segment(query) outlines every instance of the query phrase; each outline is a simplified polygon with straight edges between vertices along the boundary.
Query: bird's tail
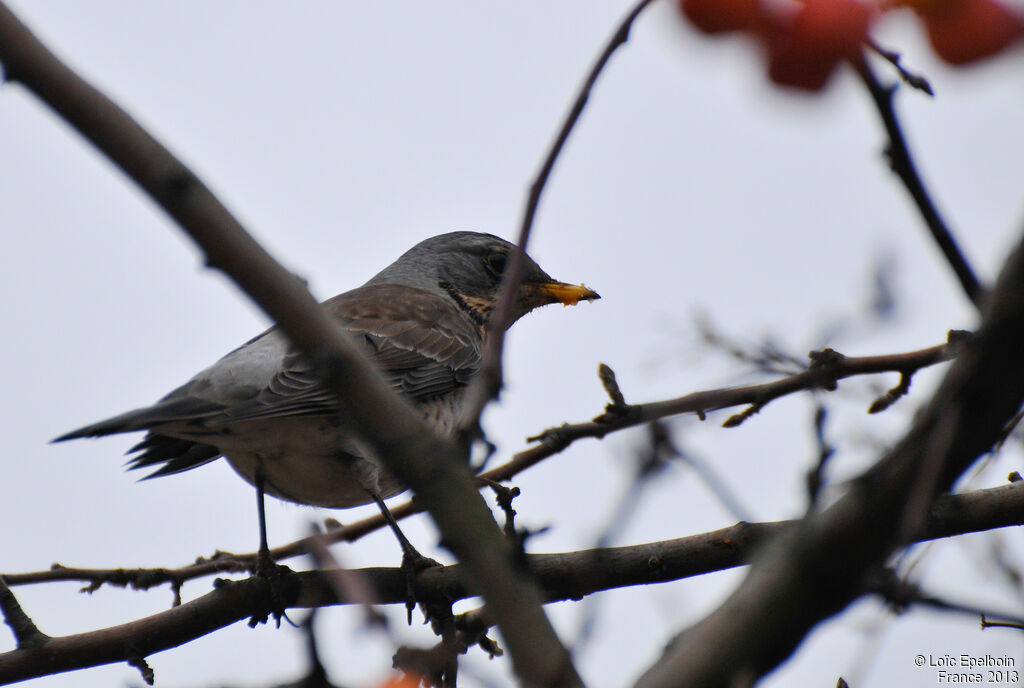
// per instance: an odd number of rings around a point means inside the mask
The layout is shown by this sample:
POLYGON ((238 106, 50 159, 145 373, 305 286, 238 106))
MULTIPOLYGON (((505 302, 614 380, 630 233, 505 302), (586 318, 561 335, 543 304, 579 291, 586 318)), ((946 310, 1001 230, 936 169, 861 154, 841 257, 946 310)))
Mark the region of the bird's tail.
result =
POLYGON ((149 430, 161 425, 204 418, 223 410, 223 405, 195 399, 193 396, 162 401, 152 406, 130 411, 108 419, 76 429, 56 438, 51 442, 61 442, 78 438, 97 437, 143 430, 149 430))

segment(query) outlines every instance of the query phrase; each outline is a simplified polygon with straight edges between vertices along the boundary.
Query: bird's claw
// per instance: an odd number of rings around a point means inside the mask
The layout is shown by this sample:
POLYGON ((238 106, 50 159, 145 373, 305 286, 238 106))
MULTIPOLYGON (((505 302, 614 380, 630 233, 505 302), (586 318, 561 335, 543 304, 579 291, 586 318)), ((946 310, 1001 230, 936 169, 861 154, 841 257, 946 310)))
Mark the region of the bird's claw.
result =
POLYGON ((443 566, 439 562, 423 555, 412 546, 404 550, 401 566, 401 570, 405 581, 406 595, 407 623, 412 625, 412 614, 418 602, 415 591, 415 578, 426 569, 443 566))

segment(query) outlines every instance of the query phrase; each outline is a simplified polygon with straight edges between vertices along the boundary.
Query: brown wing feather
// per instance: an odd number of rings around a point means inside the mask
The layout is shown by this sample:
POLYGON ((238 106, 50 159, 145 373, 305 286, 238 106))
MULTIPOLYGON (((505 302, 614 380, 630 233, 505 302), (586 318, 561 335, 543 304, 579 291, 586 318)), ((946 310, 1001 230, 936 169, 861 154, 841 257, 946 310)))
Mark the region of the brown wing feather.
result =
MULTIPOLYGON (((381 284, 365 286, 330 299, 322 304, 349 332, 360 337, 371 360, 392 388, 414 401, 423 401, 452 392, 466 385, 480 365, 482 335, 473 322, 448 300, 426 291, 402 286, 381 284)), ((226 409, 224 417, 233 421, 272 416, 319 414, 331 411, 334 406, 333 395, 321 386, 308 362, 295 352, 288 352, 282 369, 253 400, 226 409)))

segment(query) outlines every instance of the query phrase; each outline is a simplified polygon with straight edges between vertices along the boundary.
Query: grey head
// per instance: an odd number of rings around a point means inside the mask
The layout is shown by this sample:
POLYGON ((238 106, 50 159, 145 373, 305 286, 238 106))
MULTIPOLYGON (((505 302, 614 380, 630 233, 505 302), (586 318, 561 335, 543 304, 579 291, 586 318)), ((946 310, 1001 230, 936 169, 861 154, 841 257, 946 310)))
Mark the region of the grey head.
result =
MULTIPOLYGON (((434 236, 415 245, 390 265, 369 280, 367 284, 399 284, 450 297, 480 325, 486 322, 496 304, 503 274, 517 248, 514 244, 491 234, 463 231, 434 236)), ((525 265, 523 281, 516 298, 513 322, 535 308, 552 303, 575 304, 581 300, 593 300, 601 297, 597 293, 585 287, 559 282, 546 273, 532 258, 524 254, 525 265)))

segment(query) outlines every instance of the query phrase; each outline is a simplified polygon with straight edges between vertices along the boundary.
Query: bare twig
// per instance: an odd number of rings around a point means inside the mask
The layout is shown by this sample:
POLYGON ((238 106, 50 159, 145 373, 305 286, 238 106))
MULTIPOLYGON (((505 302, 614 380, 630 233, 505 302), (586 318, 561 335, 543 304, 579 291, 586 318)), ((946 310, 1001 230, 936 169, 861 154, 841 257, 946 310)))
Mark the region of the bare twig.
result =
POLYGON ((49 636, 41 632, 29 616, 25 613, 20 604, 8 586, 3 576, 0 576, 0 611, 4 618, 4 622, 12 629, 18 649, 43 646, 49 640, 49 636))
POLYGON ((482 369, 471 384, 465 398, 460 426, 465 432, 475 432, 478 428, 480 415, 488 402, 497 397, 503 384, 501 364, 505 331, 511 323, 513 299, 522 277, 522 253, 526 248, 542 194, 555 164, 584 109, 597 80, 614 53, 628 41, 630 29, 637 17, 653 0, 641 0, 621 21, 578 90, 576 97, 530 186, 521 221, 518 241, 519 251, 513 254, 502 283, 498 304, 489 326, 482 369))
POLYGON ((922 75, 910 72, 902 65, 902 56, 898 53, 880 46, 875 40, 869 37, 866 44, 877 54, 892 64, 903 81, 912 87, 925 93, 929 96, 934 96, 934 92, 931 85, 927 79, 922 75))
POLYGON ((980 308, 986 291, 976 276, 956 242, 950 229, 942 218, 918 174, 893 106, 894 87, 884 87, 876 77, 864 55, 854 63, 879 112, 889 138, 886 153, 893 171, 903 182, 921 214, 933 238, 948 261, 967 296, 974 305, 980 308))
POLYGON ((885 394, 878 398, 869 406, 868 413, 872 414, 879 413, 887 409, 893 404, 909 392, 912 376, 901 372, 898 384, 894 387, 888 390, 885 394))
POLYGON ((772 374, 791 374, 804 368, 804 362, 799 358, 781 349, 768 339, 758 344, 751 344, 734 339, 718 330, 707 314, 697 314, 694 324, 700 337, 706 346, 713 350, 722 352, 736 361, 751 366, 757 371, 772 374))
POLYGON ((128 664, 138 669, 143 680, 148 685, 153 685, 155 677, 154 671, 148 664, 143 656, 136 654, 130 654, 126 659, 128 664))
POLYGON ((703 418, 708 412, 745 404, 752 405, 745 412, 731 416, 722 424, 726 427, 735 427, 771 401, 796 392, 817 389, 834 389, 838 380, 859 375, 895 372, 909 375, 919 369, 950 360, 958 354, 964 338, 954 335, 950 343, 907 353, 861 357, 844 357, 829 349, 819 352, 811 352, 812 364, 802 372, 774 381, 762 384, 696 392, 673 399, 612 409, 588 423, 568 424, 549 430, 529 439, 544 442, 541 446, 517 454, 510 463, 491 471, 488 475, 494 479, 509 471, 521 471, 523 464, 538 461, 562 450, 574 441, 586 437, 601 438, 613 431, 673 415, 693 413, 703 418))
POLYGON ((982 630, 989 628, 998 627, 1013 628, 1019 630, 1024 630, 1024 624, 1008 622, 989 621, 986 616, 987 615, 981 614, 980 625, 982 630))
POLYGON ((1001 626, 1024 627, 1024 619, 1003 613, 983 610, 977 607, 941 598, 923 591, 918 584, 907 580, 902 580, 891 570, 885 568, 868 586, 869 590, 882 596, 899 614, 912 605, 920 605, 933 609, 967 615, 981 618, 983 626, 997 624, 1001 626), (985 622, 990 616, 1002 620, 999 622, 985 622))
POLYGON ((835 448, 828 442, 825 436, 825 422, 827 418, 827 412, 824 406, 819 403, 815 407, 814 428, 815 441, 818 451, 814 467, 807 473, 807 484, 810 504, 814 506, 817 502, 820 491, 824 481, 824 473, 826 465, 835 452, 835 448))
POLYGON ((669 437, 666 442, 666 447, 671 458, 692 468, 699 478, 727 512, 733 517, 740 520, 751 520, 750 513, 729 485, 729 480, 721 475, 712 467, 711 463, 695 455, 692 451, 682 449, 676 441, 669 437))
POLYGON ((481 477, 478 479, 487 485, 494 492, 496 501, 505 516, 505 522, 503 528, 505 534, 518 548, 522 549, 522 541, 516 529, 515 522, 516 511, 513 506, 513 500, 521 494, 520 488, 514 486, 508 487, 494 481, 481 477))

